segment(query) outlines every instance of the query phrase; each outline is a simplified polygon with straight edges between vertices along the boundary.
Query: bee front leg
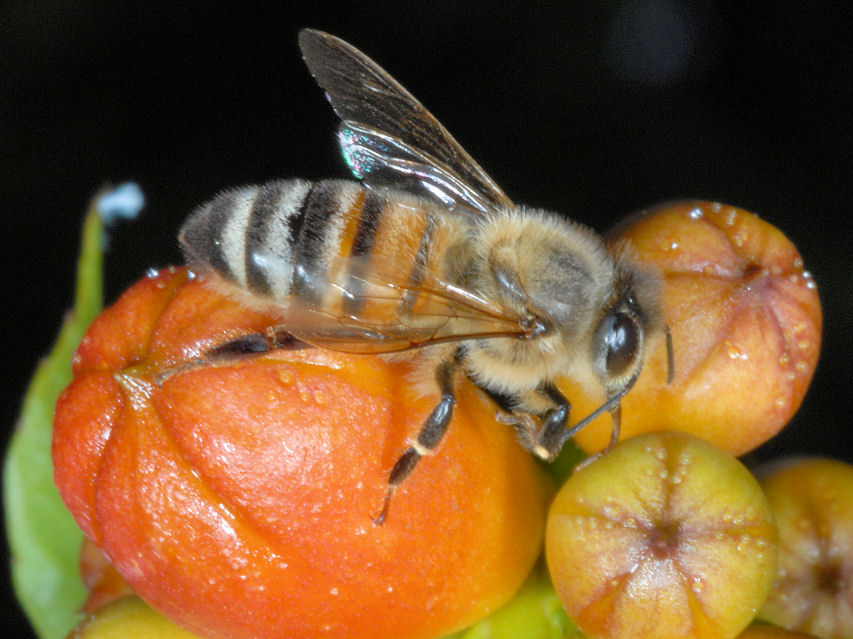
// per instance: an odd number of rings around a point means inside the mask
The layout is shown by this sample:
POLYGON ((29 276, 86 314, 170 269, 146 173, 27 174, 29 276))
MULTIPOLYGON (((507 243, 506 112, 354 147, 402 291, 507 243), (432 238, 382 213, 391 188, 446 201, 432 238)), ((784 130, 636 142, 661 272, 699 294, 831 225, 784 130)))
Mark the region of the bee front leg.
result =
POLYGON ((571 405, 565 396, 552 384, 548 383, 542 385, 536 390, 554 403, 554 407, 546 411, 540 415, 539 427, 533 437, 534 448, 532 449, 535 454, 541 458, 550 461, 557 457, 566 440, 565 436, 571 405))
POLYGON ((387 491, 382 507, 378 515, 372 518, 374 524, 381 525, 385 522, 394 492, 397 488, 411 473, 421 458, 433 452, 440 442, 448 428, 456 401, 453 385, 453 377, 459 362, 459 353, 452 359, 444 362, 437 368, 436 377, 441 394, 441 399, 422 426, 415 441, 405 453, 395 463, 389 475, 387 491))

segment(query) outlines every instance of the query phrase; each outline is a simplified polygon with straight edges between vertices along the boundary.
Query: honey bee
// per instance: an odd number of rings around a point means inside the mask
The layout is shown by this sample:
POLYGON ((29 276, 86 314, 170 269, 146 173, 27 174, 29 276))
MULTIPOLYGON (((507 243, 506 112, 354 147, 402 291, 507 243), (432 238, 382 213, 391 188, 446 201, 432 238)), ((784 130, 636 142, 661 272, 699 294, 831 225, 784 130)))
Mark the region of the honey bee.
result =
POLYGON ((413 384, 440 398, 413 441, 390 470, 385 499, 374 522, 384 523, 395 489, 410 475, 421 458, 436 450, 452 419, 456 380, 463 374, 494 400, 501 420, 514 426, 521 444, 542 459, 551 460, 580 428, 607 410, 613 415, 612 446, 619 434, 620 401, 638 378, 652 337, 662 331, 657 275, 632 264, 626 251, 610 251, 596 233, 557 214, 515 205, 423 105, 372 60, 348 43, 323 32, 305 29, 298 40, 306 64, 342 122, 337 136, 346 162, 358 181, 288 179, 226 191, 201 207, 185 223, 178 237, 190 266, 227 293, 252 306, 274 311, 282 322, 261 334, 239 335, 208 352, 209 361, 284 348, 290 339, 333 350, 408 358, 412 363, 413 384), (557 375, 569 376, 593 391, 605 390, 607 399, 600 408, 568 430, 570 404, 553 382, 557 375))

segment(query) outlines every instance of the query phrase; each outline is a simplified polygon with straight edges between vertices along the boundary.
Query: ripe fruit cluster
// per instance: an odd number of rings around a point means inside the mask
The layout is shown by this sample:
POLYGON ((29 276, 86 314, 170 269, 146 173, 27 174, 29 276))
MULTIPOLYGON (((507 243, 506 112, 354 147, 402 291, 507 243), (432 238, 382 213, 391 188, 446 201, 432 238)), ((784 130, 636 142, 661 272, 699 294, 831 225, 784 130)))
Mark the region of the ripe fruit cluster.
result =
MULTIPOLYGON (((494 406, 466 381, 460 385, 454 420, 444 443, 399 489, 384 527, 370 522, 382 502, 388 471, 435 401, 412 394, 404 365, 372 356, 349 356, 318 349, 280 351, 225 364, 200 365, 199 356, 224 338, 262 329, 276 319, 226 300, 182 269, 169 269, 139 282, 95 321, 77 351, 73 381, 57 403, 53 448, 57 486, 81 528, 143 599, 179 625, 206 637, 436 637, 468 627, 509 601, 533 568, 545 537, 548 570, 566 612, 587 637, 736 637, 763 607, 764 619, 832 637, 828 623, 809 625, 779 614, 778 596, 794 597, 810 567, 782 553, 778 575, 776 519, 783 541, 802 519, 792 481, 766 479, 763 488, 734 458, 772 437, 799 407, 813 372, 820 344, 821 316, 817 292, 794 247, 779 231, 745 211, 702 201, 663 206, 629 221, 614 233, 613 242, 629 241, 638 261, 654 265, 662 272, 664 312, 675 346, 675 378, 666 385, 666 354, 662 339, 622 407, 623 439, 638 434, 571 476, 551 504, 553 489, 542 468, 514 442, 511 429, 496 422, 494 406)), ((110 567, 90 558, 87 569, 97 607, 126 591, 110 567)), ((815 525, 811 541, 831 546, 853 535, 853 524, 834 516, 815 525)), ((813 589, 841 596, 850 562, 832 560, 813 589)), ((605 415, 577 436, 579 445, 591 453, 605 446, 611 424, 605 415)), ((558 381, 580 418, 592 411, 601 398, 585 397, 567 379, 558 381)), ((853 490, 840 487, 821 503, 834 510, 853 490)), ((742 636, 785 636, 781 630, 749 630, 742 636)), ((125 612, 107 605, 113 621, 125 612)))

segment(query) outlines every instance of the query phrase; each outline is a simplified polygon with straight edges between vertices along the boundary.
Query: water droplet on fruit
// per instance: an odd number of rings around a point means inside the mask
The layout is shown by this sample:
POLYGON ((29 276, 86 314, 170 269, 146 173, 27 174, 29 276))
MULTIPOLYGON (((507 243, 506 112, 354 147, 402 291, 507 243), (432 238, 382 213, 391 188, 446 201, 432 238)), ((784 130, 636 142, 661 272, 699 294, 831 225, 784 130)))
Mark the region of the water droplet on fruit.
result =
POLYGON ((319 405, 324 405, 326 402, 326 397, 324 393, 320 390, 316 390, 313 394, 315 402, 319 405))
POLYGON ((730 359, 741 360, 748 360, 748 354, 744 352, 737 346, 729 342, 726 346, 726 353, 730 359))
POLYGON ((688 214, 691 219, 697 220, 702 218, 703 214, 700 208, 696 208, 692 209, 688 214))

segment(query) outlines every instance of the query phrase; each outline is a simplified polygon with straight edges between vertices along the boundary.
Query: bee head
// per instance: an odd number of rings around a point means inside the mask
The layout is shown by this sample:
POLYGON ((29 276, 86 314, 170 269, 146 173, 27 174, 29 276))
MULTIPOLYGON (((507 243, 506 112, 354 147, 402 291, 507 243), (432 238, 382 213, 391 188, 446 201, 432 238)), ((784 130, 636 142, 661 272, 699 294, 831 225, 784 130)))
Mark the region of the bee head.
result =
POLYGON ((593 367, 603 384, 608 397, 622 396, 633 385, 642 370, 646 354, 648 337, 662 328, 658 301, 659 283, 656 274, 633 267, 617 258, 613 291, 611 301, 600 320, 593 339, 593 367))

